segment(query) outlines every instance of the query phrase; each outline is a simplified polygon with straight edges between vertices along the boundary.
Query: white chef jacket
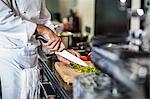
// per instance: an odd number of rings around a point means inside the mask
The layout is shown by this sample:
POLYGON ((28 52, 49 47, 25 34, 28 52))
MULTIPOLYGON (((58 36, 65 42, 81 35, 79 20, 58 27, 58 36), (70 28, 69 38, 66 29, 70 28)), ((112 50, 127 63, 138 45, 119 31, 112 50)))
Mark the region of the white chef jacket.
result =
MULTIPOLYGON (((7 35, 8 39, 9 38, 17 39, 18 42, 18 39, 24 42, 26 42, 30 40, 34 32, 35 32, 36 24, 44 24, 49 27, 53 30, 54 30, 54 26, 52 24, 50 20, 50 15, 48 11, 45 6, 45 0, 12 0, 14 11, 13 13, 11 5, 10 0, 0 0, 0 31, 2 35, 7 35)), ((0 43, 7 42, 8 43, 12 43, 8 41, 4 38, 3 37, 3 42, 1 42, 2 40, 1 38, 0 40, 1 40, 0 43)))
POLYGON ((50 28, 50 29, 54 31, 54 27, 50 20, 50 15, 45 5, 45 0, 12 0, 12 4, 9 0, 0 0, 0 76, 2 87, 2 95, 3 99, 37 99, 38 97, 39 86, 38 85, 38 78, 37 59, 37 55, 36 48, 38 44, 33 35, 35 31, 37 24, 43 24, 50 28))

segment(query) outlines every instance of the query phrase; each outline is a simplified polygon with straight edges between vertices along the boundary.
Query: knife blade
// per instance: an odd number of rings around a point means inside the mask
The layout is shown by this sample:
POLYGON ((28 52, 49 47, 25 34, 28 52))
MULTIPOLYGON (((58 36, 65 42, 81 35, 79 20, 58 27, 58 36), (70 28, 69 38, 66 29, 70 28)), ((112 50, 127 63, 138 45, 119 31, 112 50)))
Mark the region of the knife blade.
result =
MULTIPOLYGON (((65 49, 60 52, 55 52, 55 54, 62 56, 64 58, 68 59, 70 61, 83 66, 88 66, 84 61, 72 54, 66 50, 65 49)), ((46 38, 40 35, 36 37, 36 39, 41 40, 45 43, 49 42, 48 41, 46 38)))
POLYGON ((77 64, 84 66, 88 66, 84 61, 74 55, 70 53, 66 50, 64 50, 60 52, 55 52, 55 54, 59 55, 77 64))

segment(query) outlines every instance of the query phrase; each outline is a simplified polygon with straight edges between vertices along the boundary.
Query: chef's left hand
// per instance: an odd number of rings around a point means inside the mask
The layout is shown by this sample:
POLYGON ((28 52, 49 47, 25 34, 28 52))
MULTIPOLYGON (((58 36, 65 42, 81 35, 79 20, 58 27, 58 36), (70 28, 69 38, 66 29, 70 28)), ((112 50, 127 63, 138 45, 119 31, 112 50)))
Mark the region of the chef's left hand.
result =
MULTIPOLYGON (((72 62, 64 58, 59 55, 56 55, 58 60, 67 64, 70 64, 72 62)), ((68 49, 67 51, 76 56, 79 58, 80 58, 80 54, 72 49, 68 49)))

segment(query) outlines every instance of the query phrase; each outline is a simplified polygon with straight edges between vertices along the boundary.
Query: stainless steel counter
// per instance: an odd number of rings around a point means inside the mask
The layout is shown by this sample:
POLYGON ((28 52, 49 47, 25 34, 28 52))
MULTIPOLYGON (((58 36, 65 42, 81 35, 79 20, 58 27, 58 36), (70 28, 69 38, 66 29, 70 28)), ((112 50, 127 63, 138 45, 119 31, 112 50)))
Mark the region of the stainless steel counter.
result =
MULTIPOLYGON (((64 82, 63 81, 59 75, 56 71, 54 67, 55 60, 56 62, 57 60, 55 56, 56 55, 45 55, 45 52, 44 54, 41 50, 41 52, 39 52, 40 57, 39 58, 39 65, 41 69, 41 82, 50 82, 51 84, 51 88, 53 88, 54 93, 56 97, 56 99, 71 99, 73 98, 72 91, 72 85, 68 85, 64 82)), ((49 90, 48 88, 47 90, 49 90)))

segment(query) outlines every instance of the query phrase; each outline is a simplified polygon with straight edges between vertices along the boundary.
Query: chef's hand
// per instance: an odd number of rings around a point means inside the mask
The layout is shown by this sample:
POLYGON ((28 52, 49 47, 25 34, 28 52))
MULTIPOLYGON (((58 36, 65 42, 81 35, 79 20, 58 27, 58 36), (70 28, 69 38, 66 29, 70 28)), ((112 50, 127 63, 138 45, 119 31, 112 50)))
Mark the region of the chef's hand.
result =
POLYGON ((47 43, 43 43, 43 46, 50 50, 51 51, 60 51, 64 49, 65 47, 61 40, 61 38, 54 33, 51 29, 43 25, 39 24, 38 23, 36 30, 36 34, 44 36, 47 40, 48 38, 48 42, 47 43))
MULTIPOLYGON (((59 61, 66 63, 66 64, 70 64, 72 62, 64 58, 59 55, 56 55, 59 61)), ((76 56, 79 58, 80 58, 80 54, 72 49, 68 49, 67 51, 76 56)))

